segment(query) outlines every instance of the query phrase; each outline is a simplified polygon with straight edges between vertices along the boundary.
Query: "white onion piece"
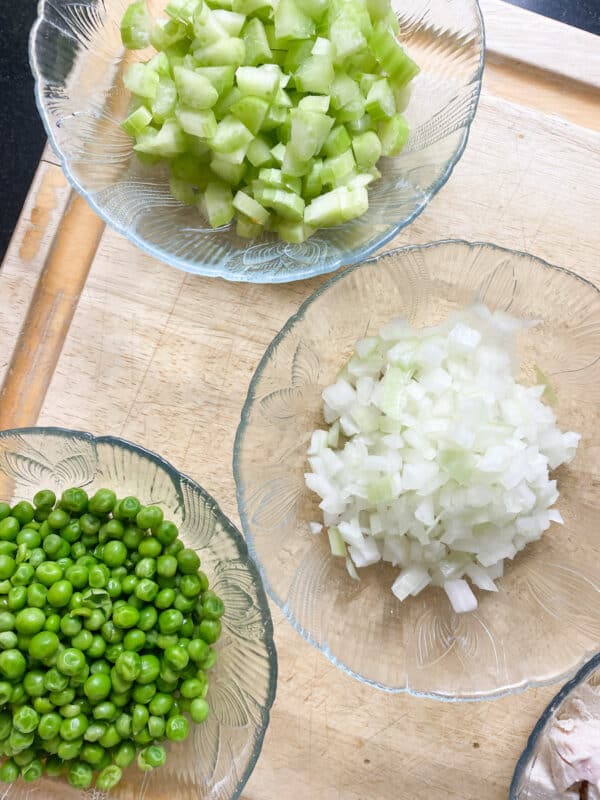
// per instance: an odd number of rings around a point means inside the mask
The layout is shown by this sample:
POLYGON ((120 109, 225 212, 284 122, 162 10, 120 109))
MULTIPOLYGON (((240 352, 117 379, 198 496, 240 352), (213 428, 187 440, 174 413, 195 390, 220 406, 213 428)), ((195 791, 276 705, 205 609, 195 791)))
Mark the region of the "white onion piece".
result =
POLYGON ((535 540, 554 522, 562 524, 560 512, 552 507, 559 495, 549 471, 574 458, 580 435, 558 430, 553 410, 542 403, 543 386, 525 387, 514 380, 512 355, 514 334, 532 325, 477 304, 434 328, 413 330, 404 319, 392 320, 375 336, 362 339, 334 384, 323 390, 324 414, 329 429, 313 431, 308 454, 311 471, 305 475, 307 487, 321 497, 322 522, 309 523, 312 534, 327 529, 333 553, 345 558, 349 574, 358 579, 356 570, 384 559, 402 570, 391 589, 401 601, 431 585, 444 588, 456 612, 472 611, 478 604, 466 579, 480 590, 497 591, 495 581, 504 574, 504 561, 535 540))

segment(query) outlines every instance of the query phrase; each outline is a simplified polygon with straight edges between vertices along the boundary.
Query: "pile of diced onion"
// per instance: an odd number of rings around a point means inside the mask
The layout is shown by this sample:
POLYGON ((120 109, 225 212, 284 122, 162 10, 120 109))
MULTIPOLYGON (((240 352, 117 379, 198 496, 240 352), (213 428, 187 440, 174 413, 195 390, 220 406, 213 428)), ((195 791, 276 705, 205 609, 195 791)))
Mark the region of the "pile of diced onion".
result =
MULTIPOLYGON (((514 333, 531 325, 479 304, 453 316, 438 327, 415 330, 403 319, 392 320, 375 336, 357 341, 354 353, 336 381, 323 392, 324 414, 328 429, 314 431, 309 450, 310 473, 305 475, 307 487, 318 494, 332 553, 345 559, 349 573, 357 579, 356 569, 386 560, 401 569, 391 588, 400 601, 417 594, 430 585, 443 587, 456 613, 474 610, 478 603, 470 585, 489 591, 498 591, 494 581, 503 575, 504 562, 541 536, 553 522, 562 523, 560 512, 552 507, 560 494, 548 472, 573 459, 580 438, 577 433, 559 431, 553 410, 541 401, 545 386, 525 386, 515 381, 512 354, 514 333)), ((313 534, 322 531, 321 523, 311 523, 313 534)))

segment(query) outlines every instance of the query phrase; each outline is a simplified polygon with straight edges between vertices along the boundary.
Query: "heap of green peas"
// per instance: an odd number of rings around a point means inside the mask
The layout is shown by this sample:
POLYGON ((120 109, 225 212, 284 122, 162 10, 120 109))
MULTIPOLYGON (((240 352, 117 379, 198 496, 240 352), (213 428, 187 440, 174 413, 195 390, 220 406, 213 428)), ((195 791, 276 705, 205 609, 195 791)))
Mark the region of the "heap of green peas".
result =
POLYGON ((158 767, 166 761, 165 740, 182 741, 188 736, 189 722, 202 723, 209 715, 207 673, 217 658, 211 646, 220 638, 223 603, 211 590, 196 553, 182 544, 176 524, 165 519, 159 506, 143 506, 135 496, 119 499, 110 489, 100 489, 90 498, 82 488, 68 488, 58 501, 52 490, 41 490, 32 500, 10 505, 0 502, 0 757, 0 781, 34 781, 43 775, 60 776, 66 768, 68 783, 83 790, 93 784, 102 791, 113 788, 134 759, 142 771, 158 767))

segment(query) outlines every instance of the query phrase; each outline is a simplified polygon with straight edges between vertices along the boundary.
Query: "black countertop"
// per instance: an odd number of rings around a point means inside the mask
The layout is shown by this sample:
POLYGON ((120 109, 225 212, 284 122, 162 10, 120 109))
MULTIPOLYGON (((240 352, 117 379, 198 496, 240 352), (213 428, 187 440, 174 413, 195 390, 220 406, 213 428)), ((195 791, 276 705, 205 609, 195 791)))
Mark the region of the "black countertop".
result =
MULTIPOLYGON (((0 40, 0 140, 4 143, 0 160, 0 184, 2 188, 2 212, 0 216, 0 263, 4 254, 15 226, 45 143, 45 135, 37 113, 33 93, 33 83, 28 64, 28 36, 37 12, 37 0, 24 0, 11 6, 10 13, 3 14, 2 33, 0 40)), ((600 0, 508 0, 514 4, 600 35, 600 0)))

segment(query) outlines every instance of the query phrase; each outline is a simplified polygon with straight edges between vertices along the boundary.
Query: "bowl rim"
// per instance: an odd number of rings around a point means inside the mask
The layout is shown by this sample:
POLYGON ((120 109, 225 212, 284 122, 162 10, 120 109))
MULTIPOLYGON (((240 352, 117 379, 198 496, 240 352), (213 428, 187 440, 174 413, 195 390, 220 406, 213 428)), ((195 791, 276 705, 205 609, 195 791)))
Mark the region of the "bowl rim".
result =
POLYGON ((598 652, 578 670, 574 676, 560 689, 543 711, 531 732, 528 738, 527 743, 516 765, 509 791, 509 800, 519 800, 518 785, 524 773, 533 754, 538 741, 544 732, 547 722, 563 703, 572 691, 587 680, 590 676, 600 668, 600 652, 598 652))
MULTIPOLYGON (((264 284, 288 283, 330 273, 347 266, 359 263, 375 253, 414 221, 446 183, 463 154, 469 138, 472 123, 476 114, 481 93, 486 47, 486 31, 479 0, 464 0, 472 4, 477 21, 480 44, 479 62, 473 78, 470 82, 476 84, 476 93, 465 122, 461 139, 441 174, 408 217, 400 222, 393 224, 370 244, 358 250, 347 251, 325 265, 319 259, 299 269, 288 268, 284 273, 275 272, 271 269, 259 273, 235 272, 229 266, 221 267, 203 262, 195 262, 183 257, 170 255, 158 247, 151 244, 138 234, 115 221, 95 200, 76 177, 69 166, 68 160, 58 145, 44 105, 41 70, 38 65, 37 50, 38 31, 45 18, 45 9, 53 0, 39 0, 36 19, 30 31, 28 47, 30 68, 34 79, 34 93, 37 108, 53 151, 59 159, 61 168, 69 183, 84 199, 105 224, 130 241, 141 250, 155 259, 190 274, 208 277, 218 277, 232 282, 264 284)), ((300 247, 303 245, 288 245, 288 247, 300 247)))
POLYGON ((258 387, 264 371, 280 343, 304 316, 311 305, 337 283, 343 280, 355 271, 389 258, 415 251, 461 245, 471 249, 483 247, 514 257, 531 259, 541 267, 559 272, 577 280, 600 295, 600 288, 591 281, 566 268, 555 265, 538 256, 517 249, 504 247, 490 242, 448 238, 426 243, 406 245, 388 250, 360 264, 350 265, 325 281, 301 304, 271 341, 258 364, 250 382, 242 410, 234 442, 233 465, 238 511, 249 552, 258 567, 265 588, 272 601, 277 605, 296 632, 310 644, 325 655, 332 664, 348 675, 365 684, 392 694, 403 694, 446 702, 481 702, 519 694, 531 688, 553 685, 567 679, 588 660, 595 649, 584 653, 577 664, 563 673, 547 679, 525 679, 515 685, 477 694, 461 695, 442 692, 416 690, 410 686, 407 675, 405 686, 395 687, 364 677, 335 656, 328 647, 317 643, 310 632, 297 621, 285 602, 274 591, 256 549, 252 529, 245 508, 245 491, 241 473, 241 461, 245 435, 248 429, 258 387))
POLYGON ((76 439, 86 441, 92 444, 109 444, 137 454, 150 461, 167 472, 175 483, 182 481, 199 494, 231 539, 235 542, 241 557, 245 557, 246 564, 257 589, 257 599, 264 623, 264 640, 270 666, 268 691, 266 701, 261 710, 261 725, 246 767, 230 800, 238 800, 259 758, 270 719, 270 712, 276 696, 278 669, 278 658, 275 644, 272 618, 267 597, 260 573, 243 537, 236 527, 223 512, 214 498, 199 484, 185 473, 179 471, 168 461, 154 452, 121 437, 109 435, 97 436, 88 432, 54 426, 28 426, 17 428, 11 428, 0 431, 0 440, 22 435, 51 435, 60 436, 66 439, 76 439))

